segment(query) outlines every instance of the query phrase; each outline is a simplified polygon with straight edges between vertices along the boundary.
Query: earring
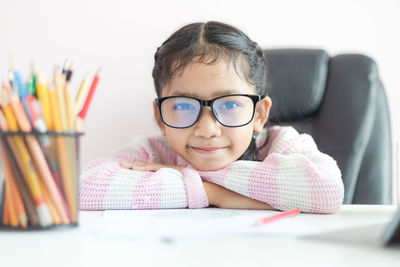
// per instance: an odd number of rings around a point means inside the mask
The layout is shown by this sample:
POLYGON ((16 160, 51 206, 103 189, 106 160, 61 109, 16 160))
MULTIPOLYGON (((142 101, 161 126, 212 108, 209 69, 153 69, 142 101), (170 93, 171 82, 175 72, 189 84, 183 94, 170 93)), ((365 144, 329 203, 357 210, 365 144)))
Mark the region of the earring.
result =
POLYGON ((259 134, 258 132, 254 131, 253 132, 253 136, 252 137, 253 139, 257 139, 257 138, 259 134))

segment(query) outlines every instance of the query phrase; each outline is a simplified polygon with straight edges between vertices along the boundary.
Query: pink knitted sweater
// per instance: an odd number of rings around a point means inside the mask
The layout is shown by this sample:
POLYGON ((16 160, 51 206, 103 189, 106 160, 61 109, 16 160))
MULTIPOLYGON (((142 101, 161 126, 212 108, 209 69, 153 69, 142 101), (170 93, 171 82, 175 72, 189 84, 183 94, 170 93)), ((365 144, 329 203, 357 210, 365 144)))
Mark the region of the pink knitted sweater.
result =
POLYGON ((84 210, 131 209, 204 208, 209 205, 206 193, 202 184, 202 180, 214 183, 245 196, 264 202, 277 209, 284 210, 299 208, 302 212, 317 213, 334 213, 340 208, 344 195, 344 189, 340 171, 335 161, 329 156, 320 152, 311 136, 306 134, 299 134, 293 127, 285 126, 275 126, 263 131, 257 138, 255 145, 259 146, 267 142, 258 155, 260 162, 239 160, 220 170, 204 172, 195 170, 172 149, 165 137, 136 138, 131 144, 123 146, 115 150, 111 157, 91 161, 81 175, 80 186, 80 208, 84 210), (122 159, 129 162, 140 161, 173 165, 182 165, 189 166, 180 171, 170 168, 162 168, 155 172, 149 172, 137 171, 123 168, 118 164, 122 159))

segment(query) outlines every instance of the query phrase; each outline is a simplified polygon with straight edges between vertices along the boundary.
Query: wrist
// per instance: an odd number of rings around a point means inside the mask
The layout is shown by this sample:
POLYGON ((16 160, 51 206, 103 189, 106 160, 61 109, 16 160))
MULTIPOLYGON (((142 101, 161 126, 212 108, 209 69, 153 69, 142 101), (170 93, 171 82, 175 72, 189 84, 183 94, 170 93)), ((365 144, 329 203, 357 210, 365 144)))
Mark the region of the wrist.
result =
POLYGON ((203 181, 204 190, 205 190, 208 199, 209 205, 210 205, 218 207, 219 203, 218 199, 219 195, 217 192, 217 185, 206 181, 203 181))
POLYGON ((200 176, 197 171, 194 170, 186 167, 181 170, 181 171, 183 175, 184 183, 186 188, 188 208, 203 208, 209 206, 208 197, 204 187, 203 182, 200 176))

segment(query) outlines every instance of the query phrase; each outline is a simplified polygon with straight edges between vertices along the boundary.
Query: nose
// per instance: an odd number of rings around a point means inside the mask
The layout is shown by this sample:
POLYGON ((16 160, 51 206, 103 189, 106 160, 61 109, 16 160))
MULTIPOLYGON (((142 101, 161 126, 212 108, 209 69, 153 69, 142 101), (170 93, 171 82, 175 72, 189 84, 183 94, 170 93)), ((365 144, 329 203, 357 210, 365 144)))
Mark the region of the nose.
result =
POLYGON ((221 135, 221 130, 220 126, 221 126, 216 119, 210 107, 204 107, 202 111, 198 120, 195 125, 195 130, 194 132, 195 136, 200 137, 208 138, 217 137, 221 135))

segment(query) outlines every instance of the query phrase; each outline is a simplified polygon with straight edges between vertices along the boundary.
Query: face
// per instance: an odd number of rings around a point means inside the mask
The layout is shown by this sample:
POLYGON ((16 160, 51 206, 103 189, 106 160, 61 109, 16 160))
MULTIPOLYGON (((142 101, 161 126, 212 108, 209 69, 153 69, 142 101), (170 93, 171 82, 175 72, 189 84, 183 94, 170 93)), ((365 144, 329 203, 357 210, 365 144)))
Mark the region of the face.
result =
MULTIPOLYGON (((155 119, 163 135, 166 136, 173 150, 195 168, 202 171, 209 171, 222 169, 238 159, 247 149, 252 139, 253 131, 260 132, 267 120, 269 111, 271 104, 271 100, 267 97, 257 103, 254 118, 249 124, 239 127, 226 127, 220 124, 216 119, 210 107, 204 107, 197 122, 191 127, 182 129, 178 129, 167 126, 161 120, 157 105, 153 102, 155 119)), ((250 84, 244 79, 238 76, 233 66, 224 60, 219 60, 213 64, 209 65, 197 62, 193 62, 186 67, 182 73, 174 78, 169 85, 162 89, 162 97, 171 96, 188 96, 206 100, 229 94, 256 94, 254 86, 250 84)))

